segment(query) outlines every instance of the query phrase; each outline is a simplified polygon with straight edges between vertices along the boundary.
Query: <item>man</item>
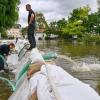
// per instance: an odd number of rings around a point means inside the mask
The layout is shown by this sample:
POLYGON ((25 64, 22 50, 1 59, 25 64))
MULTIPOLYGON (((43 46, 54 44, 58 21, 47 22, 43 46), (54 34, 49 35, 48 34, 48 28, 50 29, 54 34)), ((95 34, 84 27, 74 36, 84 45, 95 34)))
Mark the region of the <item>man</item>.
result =
POLYGON ((29 51, 30 49, 31 51, 31 49, 36 47, 36 43, 34 35, 35 25, 35 14, 33 10, 31 9, 31 5, 29 4, 26 5, 26 9, 29 13, 28 18, 28 38, 30 45, 29 51))
POLYGON ((15 47, 14 43, 9 43, 11 44, 6 45, 8 44, 4 44, 0 46, 0 56, 1 54, 0 59, 0 70, 5 70, 4 65, 5 67, 5 63, 4 60, 6 61, 6 56, 8 56, 11 50, 13 50, 15 47), (3 59, 3 58, 4 58, 4 59, 3 59))

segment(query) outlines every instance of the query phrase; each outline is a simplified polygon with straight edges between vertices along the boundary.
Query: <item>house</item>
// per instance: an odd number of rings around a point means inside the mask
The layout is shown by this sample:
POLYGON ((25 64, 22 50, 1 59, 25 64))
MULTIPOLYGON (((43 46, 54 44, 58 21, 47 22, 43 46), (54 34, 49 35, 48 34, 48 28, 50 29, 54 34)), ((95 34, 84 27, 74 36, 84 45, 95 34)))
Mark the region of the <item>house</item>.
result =
POLYGON ((12 38, 21 37, 22 37, 21 29, 21 25, 20 24, 16 24, 15 26, 8 30, 7 31, 8 38, 14 37, 12 38))

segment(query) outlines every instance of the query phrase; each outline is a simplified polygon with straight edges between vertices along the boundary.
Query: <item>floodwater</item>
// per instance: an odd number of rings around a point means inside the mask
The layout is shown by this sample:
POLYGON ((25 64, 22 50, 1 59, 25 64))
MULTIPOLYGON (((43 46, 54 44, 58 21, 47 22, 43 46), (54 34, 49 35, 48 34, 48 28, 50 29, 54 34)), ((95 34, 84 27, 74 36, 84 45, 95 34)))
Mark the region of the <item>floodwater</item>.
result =
POLYGON ((87 45, 82 43, 80 43, 80 44, 75 41, 71 42, 69 42, 62 40, 50 40, 48 41, 39 41, 38 46, 40 49, 46 52, 53 51, 61 55, 65 55, 71 58, 72 59, 81 66, 83 65, 86 67, 82 69, 82 70, 80 69, 76 69, 76 71, 72 70, 72 66, 75 67, 72 64, 67 61, 63 59, 57 59, 56 63, 63 68, 72 75, 82 81, 88 84, 90 84, 90 86, 94 88, 98 93, 100 96, 100 70, 98 67, 100 67, 100 45, 88 44, 87 45), (88 72, 87 68, 88 70, 88 65, 92 65, 89 67, 91 67, 96 70, 89 70, 88 72), (97 64, 99 66, 97 67, 96 67, 97 64), (99 69, 95 69, 97 68, 98 68, 99 69), (84 71, 81 71, 83 70, 84 69, 84 71))
MULTIPOLYGON (((76 41, 72 42, 68 42, 63 40, 51 40, 47 41, 41 40, 42 41, 38 41, 37 45, 39 49, 44 51, 46 52, 53 51, 60 55, 65 55, 71 58, 72 59, 81 66, 85 64, 86 66, 87 64, 87 67, 85 67, 84 71, 78 69, 74 70, 72 69, 73 65, 64 59, 59 58, 56 60, 56 64, 60 66, 66 70, 68 72, 75 77, 88 84, 90 84, 90 86, 94 88, 98 93, 99 95, 100 93, 100 69, 98 69, 87 71, 88 66, 88 65, 93 64, 93 65, 96 64, 100 65, 100 45, 96 45, 90 44, 92 45, 87 45, 82 43, 78 44, 76 41)), ((11 91, 9 86, 4 82, 0 81, 0 100, 8 100, 8 97, 11 95, 12 91, 11 91)), ((4 76, 9 78, 9 75, 2 75, 4 76)))

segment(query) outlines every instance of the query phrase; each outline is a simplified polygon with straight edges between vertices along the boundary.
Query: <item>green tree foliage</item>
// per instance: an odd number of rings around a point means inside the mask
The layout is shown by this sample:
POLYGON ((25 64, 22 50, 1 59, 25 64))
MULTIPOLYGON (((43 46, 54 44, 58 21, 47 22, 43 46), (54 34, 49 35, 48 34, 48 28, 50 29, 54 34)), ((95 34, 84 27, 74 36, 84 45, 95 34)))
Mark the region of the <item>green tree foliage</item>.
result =
POLYGON ((0 0, 0 32, 4 33, 5 29, 11 28, 16 22, 18 19, 18 8, 19 0, 0 0))
POLYGON ((51 22, 46 29, 46 32, 47 36, 50 36, 50 34, 55 34, 56 35, 63 36, 63 35, 62 31, 63 32, 62 28, 66 27, 67 22, 64 18, 56 22, 55 20, 55 22, 51 22))
POLYGON ((54 34, 59 35, 59 36, 64 38, 69 37, 67 38, 74 36, 74 35, 80 37, 80 40, 87 41, 87 40, 89 41, 90 40, 94 42, 94 41, 98 43, 100 43, 100 42, 97 41, 100 41, 100 36, 97 35, 100 35, 100 7, 97 12, 91 13, 90 14, 90 10, 89 6, 84 6, 86 7, 81 7, 76 9, 72 9, 74 10, 70 13, 70 18, 69 16, 68 20, 63 19, 56 22, 51 22, 48 26, 46 30, 47 35, 50 36, 50 34, 54 34))
POLYGON ((90 13, 92 14, 88 15, 88 17, 85 21, 84 19, 84 24, 87 29, 87 32, 90 33, 100 34, 100 9, 98 9, 98 11, 94 13, 90 13))
POLYGON ((81 36, 86 30, 86 28, 83 22, 84 22, 84 20, 88 18, 88 16, 90 9, 87 5, 86 7, 74 9, 71 14, 69 19, 67 20, 63 19, 56 22, 51 22, 47 29, 46 33, 49 34, 55 34, 61 36, 59 37, 63 36, 61 37, 70 36, 76 35, 81 36))
POLYGON ((36 12, 36 20, 38 29, 45 29, 47 27, 47 23, 43 14, 41 13, 36 12))
POLYGON ((86 27, 84 25, 84 20, 88 18, 88 15, 90 10, 88 6, 84 6, 86 7, 78 8, 73 10, 69 19, 68 18, 68 23, 66 27, 64 28, 63 29, 63 33, 69 35, 75 35, 82 36, 82 34, 86 31, 86 27))
POLYGON ((56 28, 57 30, 56 25, 57 25, 56 22, 51 22, 48 26, 47 28, 46 26, 46 32, 45 30, 47 37, 50 37, 52 33, 53 34, 57 34, 57 32, 56 28))
POLYGON ((99 7, 97 14, 97 31, 95 32, 99 33, 100 36, 100 9, 99 7))
POLYGON ((66 27, 67 23, 67 22, 64 18, 58 21, 56 27, 57 25, 57 31, 58 29, 57 35, 58 33, 61 37, 63 34, 63 30, 62 29, 66 27))
POLYGON ((84 19, 84 24, 87 29, 88 34, 89 33, 92 33, 96 30, 97 26, 97 13, 93 13, 87 16, 89 17, 85 20, 84 19))
POLYGON ((72 22, 74 21, 87 19, 90 9, 89 6, 83 6, 85 7, 81 7, 73 10, 71 14, 70 13, 71 17, 70 16, 69 21, 73 21, 72 22))
POLYGON ((73 21, 75 22, 71 22, 67 24, 66 28, 63 28, 63 34, 68 35, 70 36, 75 35, 81 36, 83 32, 84 33, 86 29, 83 25, 82 27, 82 21, 73 21))

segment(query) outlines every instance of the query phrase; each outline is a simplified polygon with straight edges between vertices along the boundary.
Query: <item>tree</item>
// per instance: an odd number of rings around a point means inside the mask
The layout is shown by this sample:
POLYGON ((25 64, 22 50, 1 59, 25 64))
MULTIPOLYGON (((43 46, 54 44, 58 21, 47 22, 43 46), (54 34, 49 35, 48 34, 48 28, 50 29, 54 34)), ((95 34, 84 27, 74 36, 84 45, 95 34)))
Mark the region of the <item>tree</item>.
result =
POLYGON ((89 14, 90 9, 89 6, 83 6, 85 7, 81 7, 73 10, 71 14, 70 12, 71 17, 67 20, 74 22, 72 21, 82 20, 82 22, 85 18, 86 20, 89 14))
POLYGON ((57 30, 56 32, 56 22, 51 22, 46 28, 45 32, 48 38, 52 35, 50 34, 56 34, 57 30))
POLYGON ((99 33, 100 35, 100 9, 98 9, 98 11, 94 13, 89 14, 87 19, 84 20, 84 25, 87 29, 86 32, 91 33, 98 34, 99 33))
POLYGON ((84 21, 84 25, 86 28, 86 32, 91 33, 96 32, 97 26, 97 13, 91 13, 91 14, 87 16, 89 17, 85 20, 84 21))
POLYGON ((4 33, 6 29, 10 28, 17 22, 18 18, 18 8, 19 0, 0 0, 0 32, 3 34, 4 33))
POLYGON ((88 15, 90 10, 88 6, 86 6, 86 7, 74 9, 71 14, 70 19, 69 17, 68 22, 65 28, 63 28, 63 34, 66 35, 72 36, 75 35, 82 36, 82 33, 83 35, 86 30, 86 26, 85 28, 83 21, 84 23, 84 20, 88 18, 88 15))
POLYGON ((63 34, 63 33, 62 29, 66 27, 67 23, 67 22, 64 18, 60 20, 57 22, 57 25, 58 35, 62 36, 63 34))
POLYGON ((83 32, 84 33, 86 29, 85 27, 80 24, 83 22, 76 21, 75 22, 71 23, 73 22, 67 24, 67 27, 65 28, 63 28, 63 34, 68 35, 70 36, 75 35, 81 36, 83 32))
POLYGON ((60 36, 60 38, 63 34, 62 31, 63 33, 62 28, 64 28, 66 26, 67 22, 64 18, 63 19, 56 21, 58 22, 55 21, 50 23, 46 29, 46 32, 47 36, 50 36, 50 34, 54 34, 60 36))
POLYGON ((100 9, 99 7, 97 14, 98 12, 97 17, 97 34, 98 32, 100 36, 100 9))
POLYGON ((39 29, 45 29, 47 27, 47 23, 43 14, 41 13, 36 12, 36 20, 38 28, 39 29))

